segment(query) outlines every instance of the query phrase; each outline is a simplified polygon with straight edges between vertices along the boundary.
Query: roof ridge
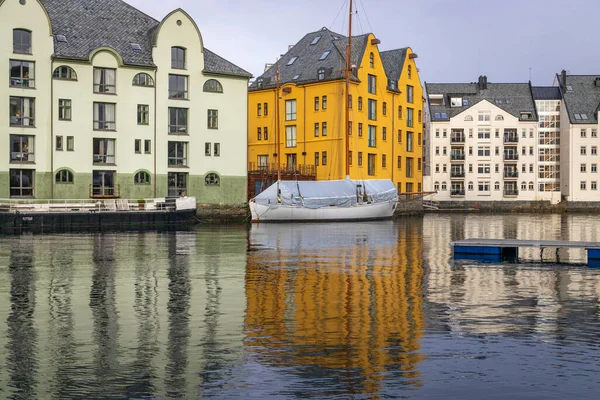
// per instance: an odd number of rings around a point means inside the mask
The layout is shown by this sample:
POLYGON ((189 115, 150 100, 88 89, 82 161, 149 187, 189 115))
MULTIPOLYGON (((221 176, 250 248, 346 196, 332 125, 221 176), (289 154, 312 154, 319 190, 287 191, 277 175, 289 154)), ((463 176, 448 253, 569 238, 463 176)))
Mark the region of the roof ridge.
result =
POLYGON ((160 24, 161 21, 158 20, 144 12, 130 4, 123 0, 115 0, 113 1, 118 1, 125 4, 127 7, 132 9, 136 11, 136 12, 145 16, 152 20, 158 24, 160 24))

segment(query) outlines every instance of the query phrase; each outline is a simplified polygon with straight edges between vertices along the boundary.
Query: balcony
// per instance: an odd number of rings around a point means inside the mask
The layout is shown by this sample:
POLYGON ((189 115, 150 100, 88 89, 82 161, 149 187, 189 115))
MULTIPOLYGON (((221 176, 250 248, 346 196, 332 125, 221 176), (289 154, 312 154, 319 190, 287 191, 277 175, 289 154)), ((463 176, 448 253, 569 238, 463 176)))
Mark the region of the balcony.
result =
POLYGON ((519 138, 518 135, 504 135, 504 143, 517 143, 519 142, 519 138))
POLYGON ((517 179, 519 176, 519 171, 517 170, 509 171, 511 170, 505 170, 504 173, 504 178, 507 179, 517 179))
POLYGON ((519 154, 515 153, 504 153, 504 161, 518 161, 519 159, 519 154))
POLYGON ((452 191, 451 189, 450 196, 453 197, 464 197, 465 195, 465 190, 463 189, 453 189, 452 191))
POLYGON ((504 197, 518 197, 519 193, 519 190, 517 189, 504 189, 504 197))
POLYGON ((451 161, 464 161, 465 159, 465 154, 450 153, 452 154, 450 155, 451 161))
POLYGON ((451 171, 451 178, 464 178, 465 176, 465 171, 463 170, 458 170, 456 171, 451 171))
POLYGON ((110 186, 106 186, 91 184, 89 190, 90 198, 96 198, 100 199, 105 198, 120 198, 120 185, 110 186))
POLYGON ((451 136, 451 143, 465 143, 465 136, 463 135, 457 135, 455 136, 451 136))

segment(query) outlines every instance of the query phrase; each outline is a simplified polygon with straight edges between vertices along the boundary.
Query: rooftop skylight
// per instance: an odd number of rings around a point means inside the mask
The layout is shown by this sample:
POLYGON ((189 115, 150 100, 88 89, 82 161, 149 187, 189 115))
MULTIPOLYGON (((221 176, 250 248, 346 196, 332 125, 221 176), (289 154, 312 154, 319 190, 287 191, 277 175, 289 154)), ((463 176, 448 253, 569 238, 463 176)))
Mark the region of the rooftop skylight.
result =
POLYGON ((319 59, 319 61, 325 60, 330 53, 330 51, 325 51, 321 56, 319 59))
POLYGON ((56 40, 57 42, 61 42, 66 43, 67 41, 66 36, 64 35, 56 35, 56 40))
POLYGON ((317 36, 317 38, 316 36, 310 44, 313 45, 317 44, 321 38, 321 36, 317 36))
POLYGON ((293 64, 298 58, 298 56, 295 56, 289 60, 287 64, 288 66, 293 64))
POLYGON ((141 51, 142 49, 140 45, 136 43, 130 43, 131 49, 135 51, 141 51))

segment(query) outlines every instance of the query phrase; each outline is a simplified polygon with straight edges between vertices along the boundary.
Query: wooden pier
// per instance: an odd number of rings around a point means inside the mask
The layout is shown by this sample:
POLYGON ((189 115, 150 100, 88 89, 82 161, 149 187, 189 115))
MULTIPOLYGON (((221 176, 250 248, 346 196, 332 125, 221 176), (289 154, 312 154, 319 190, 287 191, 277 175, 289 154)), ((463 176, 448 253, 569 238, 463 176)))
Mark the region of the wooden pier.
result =
POLYGON ((528 240, 506 239, 466 239, 450 243, 454 250, 454 259, 470 259, 495 262, 500 262, 506 260, 518 260, 518 248, 535 248, 540 249, 540 260, 543 260, 543 255, 544 249, 552 248, 556 250, 556 261, 560 263, 559 256, 559 248, 578 248, 587 250, 588 266, 593 267, 600 267, 600 242, 594 242, 569 241, 557 240, 528 240))

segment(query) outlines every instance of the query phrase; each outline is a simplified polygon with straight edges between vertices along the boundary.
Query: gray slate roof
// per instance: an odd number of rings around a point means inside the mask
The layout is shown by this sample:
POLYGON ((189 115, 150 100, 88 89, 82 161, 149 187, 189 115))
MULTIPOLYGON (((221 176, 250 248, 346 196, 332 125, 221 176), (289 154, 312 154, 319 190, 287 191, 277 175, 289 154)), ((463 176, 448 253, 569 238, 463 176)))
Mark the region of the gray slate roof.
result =
MULTIPOLYGON (((560 89, 569 115, 570 122, 573 124, 598 124, 597 114, 600 107, 600 87, 595 87, 595 80, 599 75, 566 75, 566 85, 568 89, 569 85, 573 90, 568 90, 560 89), (584 114, 588 119, 579 119, 575 118, 575 114, 584 114)), ((560 75, 558 75, 558 80, 560 83, 560 75)))
POLYGON ((380 52, 380 56, 385 70, 388 78, 395 81, 399 80, 405 61, 408 48, 403 48, 399 49, 384 51, 380 52))
MULTIPOLYGON (((276 71, 279 64, 280 85, 288 83, 304 84, 318 81, 318 72, 320 68, 325 68, 325 81, 339 80, 344 78, 344 70, 346 63, 346 48, 348 41, 348 37, 334 32, 326 28, 322 28, 321 30, 307 34, 295 45, 286 52, 275 64, 259 77, 250 86, 250 91, 258 89, 257 81, 262 80, 262 89, 275 87, 276 71), (318 60, 327 51, 331 52, 324 60, 318 60), (298 57, 291 65, 287 65, 293 57, 298 57), (317 37, 321 37, 316 44, 311 44, 317 37)), ((369 34, 352 37, 351 63, 358 66, 362 62, 368 41, 369 34)), ((350 79, 358 81, 355 70, 350 79)))
POLYGON ((437 106, 429 104, 430 114, 434 123, 437 120, 447 120, 453 117, 484 100, 486 100, 510 114, 521 120, 527 120, 521 118, 521 112, 530 112, 532 116, 532 120, 538 120, 537 112, 530 84, 526 83, 487 83, 487 89, 480 90, 477 83, 463 83, 437 84, 425 83, 428 96, 437 94, 444 96, 444 105, 437 106), (462 97, 462 99, 468 101, 468 105, 459 107, 450 107, 450 97, 462 97), (435 118, 436 113, 445 113, 449 118, 435 118))
POLYGON ((549 86, 551 87, 532 87, 533 96, 535 100, 560 100, 562 99, 559 87, 555 87, 549 86))
MULTIPOLYGON (((54 41, 54 54, 56 58, 88 60, 90 53, 101 47, 112 48, 120 54, 126 65, 154 67, 152 56, 153 39, 160 22, 138 10, 121 0, 41 0, 49 15, 54 35, 63 35, 68 39, 66 43, 54 41), (131 48, 131 43, 140 44, 142 51, 136 51, 131 48)), ((205 70, 210 73, 248 77, 252 77, 249 73, 209 51, 204 51, 205 70)))

